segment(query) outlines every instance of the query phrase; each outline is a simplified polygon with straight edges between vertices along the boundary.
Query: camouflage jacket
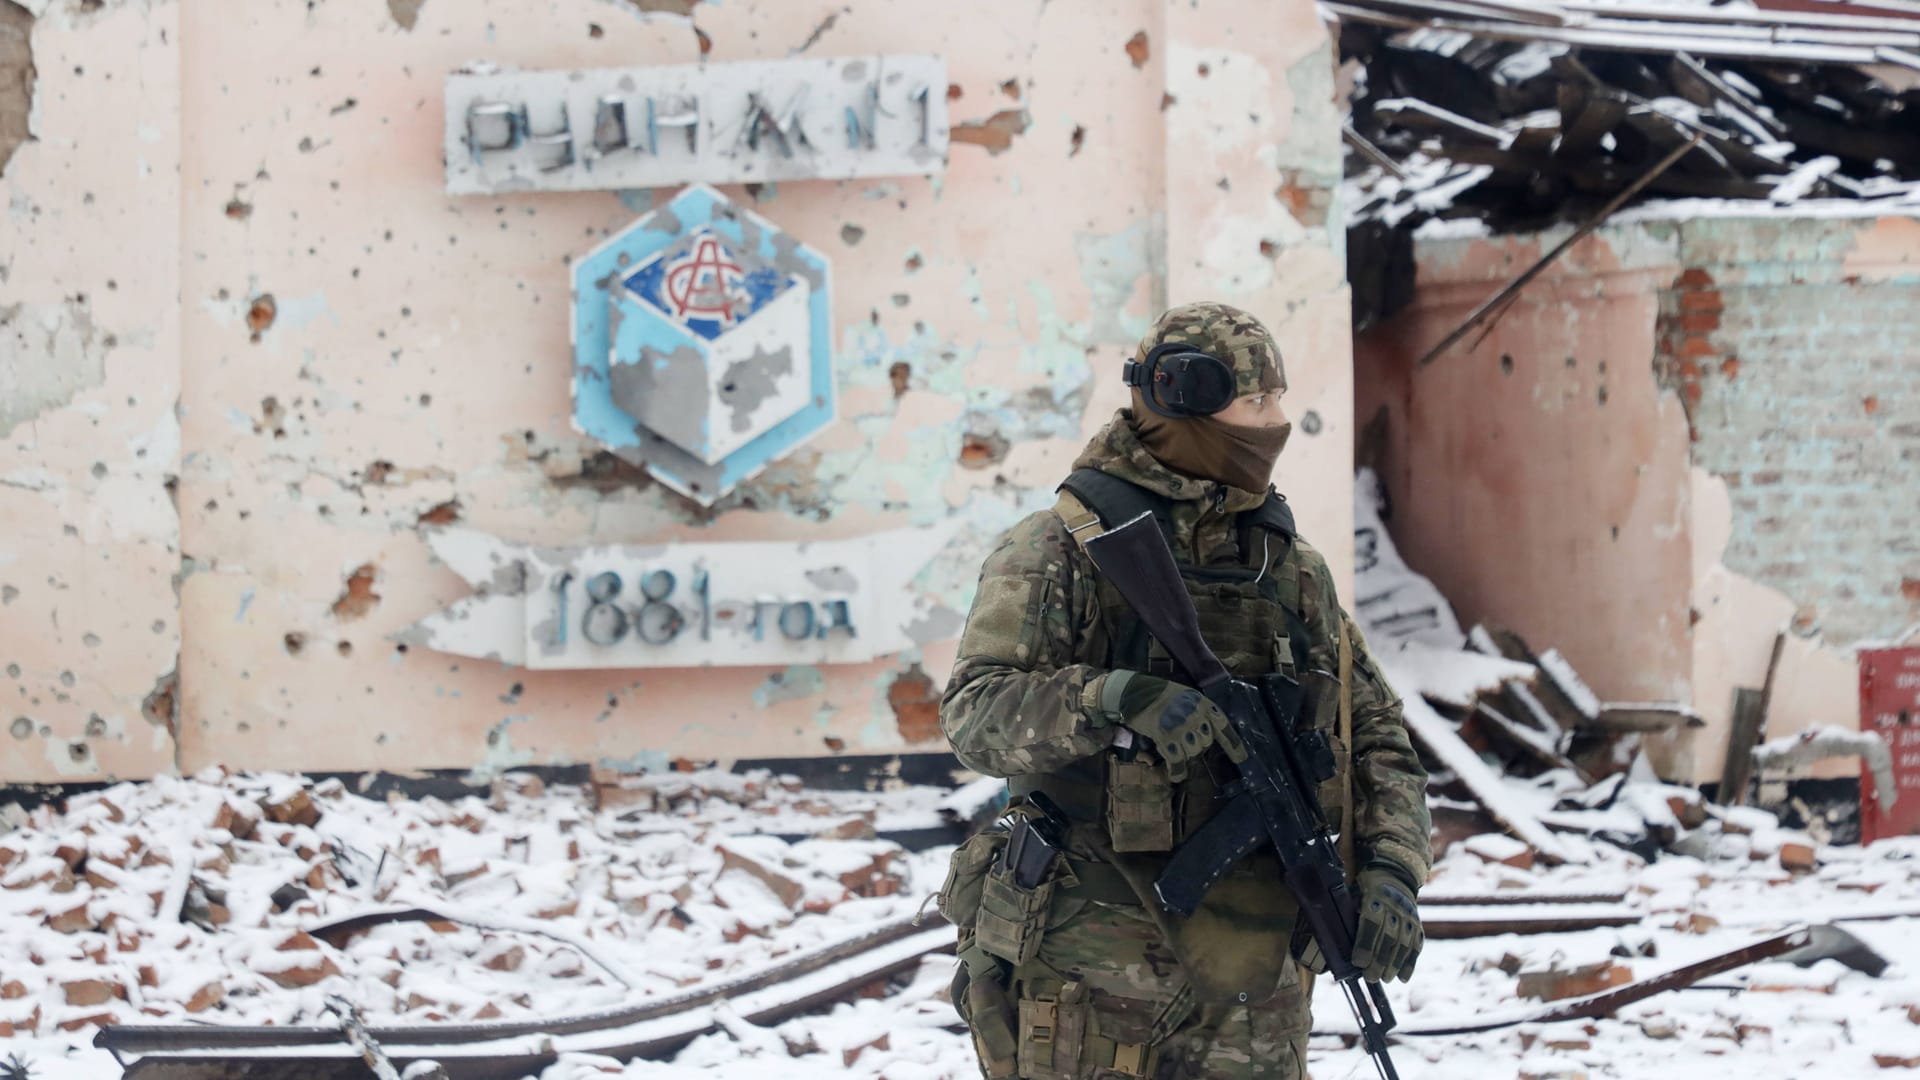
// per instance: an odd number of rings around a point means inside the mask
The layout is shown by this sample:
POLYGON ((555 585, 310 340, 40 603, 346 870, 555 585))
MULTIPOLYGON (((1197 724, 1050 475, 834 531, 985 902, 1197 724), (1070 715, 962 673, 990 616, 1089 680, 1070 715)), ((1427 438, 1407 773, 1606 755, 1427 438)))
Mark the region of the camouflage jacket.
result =
MULTIPOLYGON (((1099 724, 1097 706, 1108 657, 1097 571, 1054 512, 1046 509, 1013 526, 986 560, 939 713, 943 729, 960 762, 981 773, 1000 777, 1055 773, 1108 749, 1120 727, 1099 724)), ((1350 774, 1334 779, 1354 795, 1354 834, 1362 857, 1390 857, 1423 884, 1430 860, 1430 819, 1424 797, 1425 773, 1410 745, 1399 702, 1368 653, 1358 629, 1339 603, 1323 557, 1304 541, 1275 546, 1267 569, 1277 577, 1300 582, 1296 600, 1325 614, 1320 626, 1345 625, 1351 649, 1352 738, 1350 774)), ((1084 450, 1074 467, 1092 467, 1172 499, 1172 542, 1176 559, 1198 566, 1245 565, 1233 524, 1236 514, 1259 506, 1264 496, 1181 475, 1165 467, 1141 445, 1124 410, 1084 450)), ((1266 644, 1210 641, 1222 658, 1266 644)), ((1336 640, 1311 642, 1318 656, 1331 656, 1336 640)))

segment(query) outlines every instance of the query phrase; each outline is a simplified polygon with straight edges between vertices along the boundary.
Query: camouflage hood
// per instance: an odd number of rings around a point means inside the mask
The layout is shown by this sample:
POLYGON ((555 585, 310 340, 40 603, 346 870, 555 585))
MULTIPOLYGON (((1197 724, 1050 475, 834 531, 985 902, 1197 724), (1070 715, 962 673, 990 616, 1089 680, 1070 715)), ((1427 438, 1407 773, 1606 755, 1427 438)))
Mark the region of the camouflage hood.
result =
POLYGON ((1255 493, 1186 475, 1170 468, 1153 455, 1141 441, 1135 426, 1133 410, 1122 408, 1089 442, 1075 461, 1073 468, 1093 468, 1177 501, 1210 499, 1218 491, 1225 491, 1223 509, 1234 512, 1252 509, 1264 502, 1265 492, 1255 493))

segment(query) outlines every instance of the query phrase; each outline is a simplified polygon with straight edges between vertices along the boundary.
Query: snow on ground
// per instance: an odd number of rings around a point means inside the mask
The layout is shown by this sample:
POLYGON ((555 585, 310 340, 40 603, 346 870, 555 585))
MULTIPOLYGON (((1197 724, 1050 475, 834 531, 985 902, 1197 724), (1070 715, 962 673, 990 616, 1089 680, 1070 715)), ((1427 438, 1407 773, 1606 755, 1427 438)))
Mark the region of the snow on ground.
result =
MULTIPOLYGON (((110 1058, 84 1047, 104 1023, 334 1024, 325 995, 343 994, 374 1024, 552 1017, 675 992, 910 915, 943 880, 946 849, 915 855, 873 832, 936 825, 945 789, 922 787, 875 793, 812 791, 766 774, 669 774, 602 788, 597 811, 585 791, 509 775, 489 798, 376 801, 355 795, 336 779, 313 785, 296 776, 225 776, 213 771, 196 778, 121 784, 32 811, 21 828, 0 835, 0 1051, 31 1058, 40 1078, 119 1075, 110 1058), (305 932, 358 913, 416 906, 434 909, 455 920, 382 924, 335 943, 305 932)), ((911 1011, 910 992, 889 1003, 890 1025, 911 1011)))
MULTIPOLYGON (((508 777, 490 799, 369 801, 332 782, 306 787, 299 778, 230 776, 124 784, 34 812, 26 826, 0 838, 0 1023, 15 1025, 0 1054, 18 1053, 42 1080, 118 1076, 111 1058, 87 1045, 102 1021, 331 1024, 321 998, 336 991, 359 1003, 370 1023, 548 1016, 669 993, 912 913, 939 885, 948 847, 915 854, 861 835, 868 819, 924 820, 948 793, 932 787, 873 794, 806 791, 764 775, 678 774, 624 788, 596 812, 579 789, 508 777), (492 925, 407 923, 379 926, 337 947, 300 932, 353 913, 398 905, 436 906, 492 925), (320 817, 310 825, 273 822, 256 800, 308 792, 320 817), (856 837, 789 842, 753 829, 765 823, 856 837), (180 894, 188 921, 158 918, 154 908, 180 894)), ((1413 985, 1389 988, 1404 1028, 1438 1027, 1539 1008, 1516 995, 1522 977, 1540 969, 1613 962, 1640 979, 1803 923, 1905 910, 1905 919, 1844 924, 1894 963, 1878 980, 1825 960, 1807 970, 1771 962, 1710 979, 1707 988, 1658 996, 1608 1020, 1513 1027, 1472 1035, 1407 1037, 1394 1050, 1404 1078, 1739 1076, 1744 1080, 1877 1075, 1875 1055, 1899 1062, 1920 1053, 1920 838, 1818 850, 1811 870, 1787 871, 1782 851, 1806 841, 1751 809, 1707 822, 1686 846, 1700 856, 1666 855, 1653 862, 1565 833, 1586 863, 1526 868, 1517 843, 1488 838, 1458 843, 1438 862, 1428 897, 1617 892, 1643 922, 1617 929, 1430 942, 1413 985)), ((723 1008, 721 1026, 666 1061, 628 1063, 571 1053, 539 1079, 747 1077, 961 1080, 978 1074, 945 996, 951 960, 934 956, 885 996, 867 996, 763 1029, 723 1008)), ((1336 1033, 1352 1029, 1343 999, 1326 983, 1316 998, 1315 1078, 1370 1077, 1372 1067, 1336 1033)), ((1550 808, 1569 783, 1550 775, 1535 781, 1503 780, 1517 805, 1550 808)), ((1633 784, 1618 799, 1642 817, 1663 789, 1633 784)))

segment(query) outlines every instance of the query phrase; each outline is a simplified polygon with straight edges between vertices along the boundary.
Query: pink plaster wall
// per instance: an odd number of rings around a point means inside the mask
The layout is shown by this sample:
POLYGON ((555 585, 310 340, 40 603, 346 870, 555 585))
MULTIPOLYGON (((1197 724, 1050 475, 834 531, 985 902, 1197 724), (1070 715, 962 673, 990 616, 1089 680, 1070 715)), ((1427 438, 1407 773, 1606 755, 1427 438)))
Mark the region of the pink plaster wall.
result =
MULTIPOLYGON (((1349 531, 1349 348, 1343 268, 1326 224, 1340 168, 1328 42, 1308 2, 1138 0, 1096 7, 1025 0, 993 8, 918 1, 694 4, 691 17, 642 13, 624 0, 524 4, 428 0, 409 29, 380 4, 113 5, 91 17, 56 11, 38 21, 40 136, 0 176, 11 199, 44 208, 6 239, 0 301, 54 307, 81 291, 117 337, 104 385, 41 410, 7 434, 0 581, 10 585, 7 681, 36 727, 18 740, 0 732, 0 781, 126 776, 211 765, 332 770, 590 762, 614 765, 939 747, 896 706, 937 692, 953 659, 950 639, 864 666, 539 673, 397 645, 398 632, 470 591, 425 545, 423 516, 438 511, 509 540, 552 544, 837 537, 958 517, 961 536, 927 573, 945 604, 964 612, 979 560, 1000 528, 1043 504, 1081 442, 1122 399, 1114 380, 1132 341, 1163 304, 1218 295, 1270 318, 1287 351, 1296 414, 1317 413, 1318 434, 1297 433, 1281 473, 1307 532, 1344 565, 1349 531), (645 210, 646 192, 448 198, 439 157, 444 75, 469 61, 562 68, 783 57, 803 48, 809 56, 938 51, 948 59, 952 122, 1020 127, 1004 151, 956 141, 944 176, 725 189, 833 260, 840 421, 710 513, 630 472, 593 473, 595 447, 570 429, 567 262, 645 210), (140 718, 140 705, 177 662, 180 738, 140 718), (980 469, 960 465, 962 439, 978 432, 1007 438, 1007 457, 980 469), (86 736, 89 715, 112 708, 107 736, 86 736), (371 597, 348 588, 358 568, 371 567, 371 597), (896 395, 889 370, 909 365, 907 390, 896 395)), ((41 371, 50 354, 28 348, 17 362, 41 371)))
POLYGON ((1410 564, 1433 578, 1467 625, 1483 620, 1519 631, 1536 649, 1559 648, 1602 696, 1614 700, 1689 699, 1688 599, 1690 560, 1686 421, 1676 397, 1657 388, 1651 369, 1658 290, 1676 275, 1671 250, 1645 237, 1603 234, 1581 241, 1529 287, 1476 347, 1473 335, 1421 370, 1414 361, 1562 235, 1421 244, 1417 298, 1412 308, 1356 343, 1356 415, 1363 424, 1385 406, 1391 434, 1383 471, 1392 506, 1391 530, 1410 564))
MULTIPOLYGON (((1912 566, 1911 501, 1898 479, 1920 425, 1913 411, 1912 326, 1896 315, 1920 280, 1920 232, 1911 218, 1820 220, 1767 217, 1613 225, 1576 245, 1535 282, 1476 348, 1469 339, 1421 371, 1412 361, 1565 233, 1486 240, 1432 240, 1418 244, 1418 292, 1411 310, 1356 342, 1357 415, 1363 422, 1384 406, 1390 422, 1382 470, 1393 505, 1392 530, 1411 564, 1439 583, 1466 623, 1486 620, 1518 629, 1537 648, 1560 647, 1604 699, 1677 699, 1697 709, 1706 725, 1649 741, 1655 767, 1671 779, 1717 782, 1724 764, 1735 688, 1763 685, 1775 636, 1787 632, 1765 735, 1776 739, 1819 726, 1858 727, 1856 632, 1827 634, 1820 621, 1875 626, 1878 638, 1912 636, 1898 609, 1912 566), (1737 530, 1769 558, 1729 565, 1737 530)), ((1807 770, 1813 776, 1856 776, 1852 759, 1832 759, 1807 770)))

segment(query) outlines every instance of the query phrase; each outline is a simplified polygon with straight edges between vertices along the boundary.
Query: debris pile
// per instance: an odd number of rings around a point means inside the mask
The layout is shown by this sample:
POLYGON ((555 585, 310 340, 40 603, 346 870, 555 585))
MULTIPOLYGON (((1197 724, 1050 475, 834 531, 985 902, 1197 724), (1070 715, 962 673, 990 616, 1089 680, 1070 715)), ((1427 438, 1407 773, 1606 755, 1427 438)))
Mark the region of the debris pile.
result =
MULTIPOLYGON (((1363 468, 1356 479, 1356 612, 1382 670, 1402 698, 1409 730, 1431 766, 1430 800, 1436 824, 1436 851, 1464 841, 1475 853, 1500 852, 1494 860, 1519 865, 1592 862, 1593 842, 1612 844, 1651 861, 1665 851, 1699 857, 1730 854, 1740 844, 1721 837, 1749 835, 1761 829, 1749 815, 1758 813, 1769 836, 1780 831, 1773 815, 1745 808, 1710 805, 1695 788, 1661 783, 1645 760, 1642 743, 1648 735, 1703 724, 1697 713, 1682 702, 1603 702, 1556 649, 1535 652, 1517 633, 1481 626, 1464 633, 1440 591, 1402 561, 1381 519, 1383 499, 1376 474, 1363 468), (1521 847, 1480 835, 1497 827, 1521 847)), ((1777 841, 1760 855, 1793 863, 1812 840, 1777 841)), ((1755 760, 1785 760, 1778 748, 1769 748, 1755 760)))
POLYGON ((1321 11, 1338 22, 1339 49, 1349 101, 1345 192, 1357 330, 1381 322, 1409 302, 1413 287, 1412 233, 1419 226, 1501 232, 1538 229, 1560 220, 1594 225, 1626 204, 1665 199, 1666 209, 1638 213, 1914 213, 1920 202, 1920 9, 1879 10, 1852 3, 1711 4, 1686 0, 1322 0, 1321 11))
POLYGON ((1322 4, 1342 22, 1341 55, 1361 65, 1352 100, 1351 162, 1359 177, 1355 216, 1415 224, 1427 217, 1475 216, 1499 228, 1535 226, 1564 213, 1582 217, 1698 135, 1699 143, 1648 185, 1649 195, 1749 200, 1785 205, 1807 198, 1848 199, 1911 209, 1920 206, 1920 17, 1872 17, 1836 9, 1830 15, 1768 11, 1733 5, 1435 2, 1347 0, 1322 4))
POLYGON ((193 779, 120 784, 12 815, 20 825, 0 838, 0 1037, 48 1036, 118 1023, 189 1019, 230 1024, 331 1024, 327 995, 346 997, 371 1023, 537 1019, 666 994, 724 974, 756 967, 887 918, 906 917, 944 871, 937 854, 916 854, 875 832, 922 825, 939 829, 939 788, 880 793, 805 791, 792 778, 712 772, 629 779, 601 775, 591 791, 560 787, 550 794, 537 776, 510 774, 495 781, 490 797, 371 800, 338 781, 209 772, 193 779))

